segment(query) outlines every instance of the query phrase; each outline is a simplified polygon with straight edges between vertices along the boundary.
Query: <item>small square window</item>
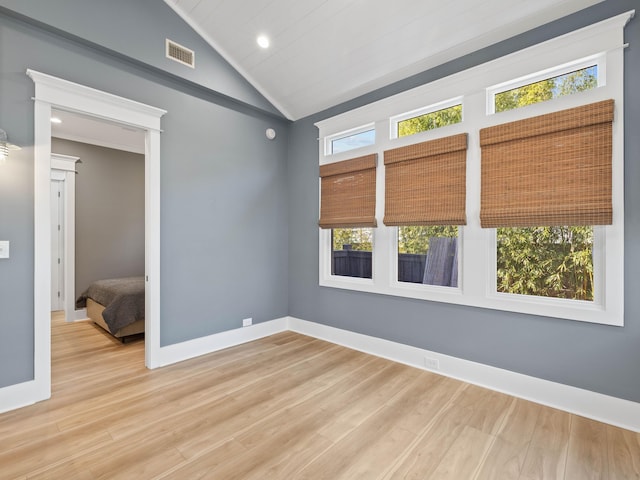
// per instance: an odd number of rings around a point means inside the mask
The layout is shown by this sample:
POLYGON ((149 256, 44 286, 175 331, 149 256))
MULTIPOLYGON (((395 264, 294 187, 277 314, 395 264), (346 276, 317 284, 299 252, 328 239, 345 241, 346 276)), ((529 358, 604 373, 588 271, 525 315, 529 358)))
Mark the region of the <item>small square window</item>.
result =
POLYGON ((332 230, 331 241, 332 239, 332 247, 331 270, 332 275, 363 278, 372 278, 372 262, 373 232, 373 228, 338 228, 332 230))
POLYGON ((398 281, 423 284, 454 287, 458 287, 458 226, 403 226, 398 228, 398 281))

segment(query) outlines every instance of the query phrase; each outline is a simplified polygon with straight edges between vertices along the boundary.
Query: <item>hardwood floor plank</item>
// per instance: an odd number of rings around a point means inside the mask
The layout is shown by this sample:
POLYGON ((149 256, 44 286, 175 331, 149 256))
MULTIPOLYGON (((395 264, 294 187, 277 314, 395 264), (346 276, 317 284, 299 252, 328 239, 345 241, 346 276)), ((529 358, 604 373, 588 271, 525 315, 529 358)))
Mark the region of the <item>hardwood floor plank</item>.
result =
POLYGON ((510 396, 481 387, 474 385, 468 385, 454 401, 454 403, 463 407, 473 410, 472 416, 468 424, 481 431, 491 434, 496 434, 500 428, 508 411, 508 407, 512 400, 510 396))
POLYGON ((491 447, 476 476, 477 480, 485 480, 502 479, 507 480, 519 478, 536 425, 537 420, 543 407, 528 401, 520 399, 513 399, 495 441, 491 447))
POLYGON ((586 418, 574 415, 572 421, 572 425, 570 437, 565 475, 566 480, 587 480, 592 479, 605 480, 609 479, 608 466, 607 437, 606 425, 586 418))
POLYGON ((549 408, 544 408, 541 412, 531 442, 520 477, 521 480, 540 479, 564 479, 572 414, 549 408))
POLYGON ((509 410, 504 423, 497 435, 499 438, 518 446, 526 446, 530 443, 537 425, 541 412, 544 408, 543 406, 523 399, 513 398, 513 407, 509 410))
POLYGON ((465 425, 461 430, 459 435, 454 441, 434 471, 433 478, 445 480, 449 479, 454 480, 473 478, 473 474, 478 468, 486 452, 490 447, 494 440, 493 436, 489 434, 470 426, 465 425))
POLYGON ((611 479, 640 479, 640 433, 633 432, 608 425, 607 426, 607 446, 609 470, 611 479))
POLYGON ((528 444, 513 444, 501 438, 496 438, 489 450, 484 461, 482 461, 475 480, 510 480, 519 478, 528 449, 528 444))
POLYGON ((215 478, 214 473, 221 464, 235 458, 244 452, 245 448, 235 440, 231 439, 210 450, 207 454, 187 462, 183 462, 157 476, 153 477, 153 480, 183 480, 187 479, 192 480, 210 479, 215 478))

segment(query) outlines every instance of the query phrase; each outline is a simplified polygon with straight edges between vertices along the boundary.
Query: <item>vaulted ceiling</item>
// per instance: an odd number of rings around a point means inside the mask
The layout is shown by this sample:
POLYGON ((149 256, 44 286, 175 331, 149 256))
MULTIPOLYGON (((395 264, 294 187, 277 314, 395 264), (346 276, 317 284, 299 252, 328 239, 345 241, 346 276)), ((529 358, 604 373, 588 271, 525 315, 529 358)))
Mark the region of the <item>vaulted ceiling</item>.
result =
POLYGON ((597 3, 602 0, 255 0, 164 0, 196 31, 288 118, 295 120, 322 110, 546 23, 597 3), (265 50, 257 45, 256 38, 260 34, 268 36, 271 46, 265 50))

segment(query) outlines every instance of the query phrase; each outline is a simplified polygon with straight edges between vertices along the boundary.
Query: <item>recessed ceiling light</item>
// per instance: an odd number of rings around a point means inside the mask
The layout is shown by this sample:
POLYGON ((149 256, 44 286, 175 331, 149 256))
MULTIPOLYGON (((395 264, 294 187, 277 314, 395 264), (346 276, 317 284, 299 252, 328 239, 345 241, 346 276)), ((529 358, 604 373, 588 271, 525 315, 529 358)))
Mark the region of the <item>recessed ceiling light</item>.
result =
POLYGON ((265 35, 259 35, 257 38, 257 42, 260 47, 265 49, 269 47, 270 43, 270 42, 269 38, 265 35))
POLYGON ((58 124, 62 123, 62 120, 60 118, 56 117, 51 117, 50 121, 52 122, 50 123, 58 124))

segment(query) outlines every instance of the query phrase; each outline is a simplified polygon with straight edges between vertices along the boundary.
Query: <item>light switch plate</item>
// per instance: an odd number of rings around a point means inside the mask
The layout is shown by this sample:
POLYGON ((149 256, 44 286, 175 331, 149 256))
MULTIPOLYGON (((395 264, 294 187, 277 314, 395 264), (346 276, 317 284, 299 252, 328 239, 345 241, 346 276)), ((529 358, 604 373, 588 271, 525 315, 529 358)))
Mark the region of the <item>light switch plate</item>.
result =
POLYGON ((8 241, 0 241, 0 259, 5 258, 9 258, 9 254, 10 242, 8 241))

